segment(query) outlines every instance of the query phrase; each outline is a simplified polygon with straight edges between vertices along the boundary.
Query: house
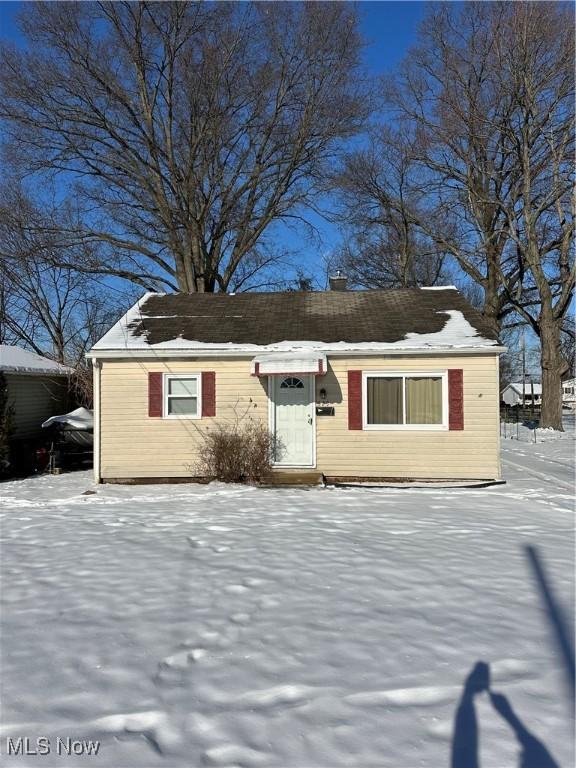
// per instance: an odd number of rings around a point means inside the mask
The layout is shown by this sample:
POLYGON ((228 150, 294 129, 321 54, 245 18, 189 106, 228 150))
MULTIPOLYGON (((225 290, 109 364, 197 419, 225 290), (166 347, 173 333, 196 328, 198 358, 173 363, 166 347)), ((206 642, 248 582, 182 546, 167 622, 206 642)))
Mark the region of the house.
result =
POLYGON ((454 288, 347 291, 335 282, 331 291, 224 294, 145 294, 89 352, 94 368, 95 414, 95 475, 97 481, 192 479, 202 447, 204 430, 230 422, 244 412, 268 425, 283 447, 274 468, 284 472, 300 469, 323 474, 329 480, 360 479, 499 479, 499 354, 504 350, 477 313, 454 288))
POLYGON ((542 387, 540 383, 529 381, 523 382, 514 382, 507 385, 503 390, 501 396, 502 401, 507 405, 513 406, 520 405, 541 405, 542 391, 542 387))
POLYGON ((568 408, 572 410, 576 410, 576 378, 568 379, 562 382, 562 400, 564 408, 568 408))
POLYGON ((21 444, 32 442, 42 434, 42 423, 51 416, 67 409, 68 401, 68 377, 73 373, 72 369, 37 354, 16 346, 0 345, 0 370, 4 375, 7 385, 9 405, 12 409, 11 426, 11 439, 17 451, 21 444))

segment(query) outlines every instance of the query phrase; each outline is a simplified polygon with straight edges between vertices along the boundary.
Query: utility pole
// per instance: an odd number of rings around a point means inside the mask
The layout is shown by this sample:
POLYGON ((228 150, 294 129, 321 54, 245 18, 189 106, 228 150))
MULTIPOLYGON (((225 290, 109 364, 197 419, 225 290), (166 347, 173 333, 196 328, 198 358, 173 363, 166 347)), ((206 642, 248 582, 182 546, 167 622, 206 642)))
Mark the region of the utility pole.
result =
POLYGON ((524 408, 526 403, 525 399, 526 391, 526 357, 525 334, 525 329, 523 326, 522 331, 521 339, 522 357, 522 408, 524 408))

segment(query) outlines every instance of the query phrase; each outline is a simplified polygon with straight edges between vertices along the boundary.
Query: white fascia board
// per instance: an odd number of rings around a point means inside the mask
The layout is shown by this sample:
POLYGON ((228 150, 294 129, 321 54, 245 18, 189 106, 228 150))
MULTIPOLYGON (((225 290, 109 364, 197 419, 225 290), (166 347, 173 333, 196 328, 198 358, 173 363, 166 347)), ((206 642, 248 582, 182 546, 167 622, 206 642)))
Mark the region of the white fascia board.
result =
MULTIPOLYGON (((159 349, 144 348, 136 349, 93 349, 85 355, 93 360, 106 359, 152 359, 205 358, 209 359, 220 358, 251 358, 259 353, 258 347, 232 347, 217 349, 195 348, 159 349)), ((493 345, 484 347, 408 348, 395 347, 376 349, 351 348, 346 350, 335 348, 325 347, 317 351, 329 356, 342 358, 351 357, 422 356, 444 356, 501 354, 507 351, 507 347, 498 345, 493 345)), ((270 349, 260 348, 262 353, 271 354, 270 349)), ((278 350, 277 355, 286 354, 287 350, 278 350)))
POLYGON ((70 368, 66 370, 58 370, 49 368, 43 369, 38 368, 36 369, 0 367, 0 371, 6 375, 15 376, 45 377, 54 378, 68 378, 74 373, 74 369, 70 368))

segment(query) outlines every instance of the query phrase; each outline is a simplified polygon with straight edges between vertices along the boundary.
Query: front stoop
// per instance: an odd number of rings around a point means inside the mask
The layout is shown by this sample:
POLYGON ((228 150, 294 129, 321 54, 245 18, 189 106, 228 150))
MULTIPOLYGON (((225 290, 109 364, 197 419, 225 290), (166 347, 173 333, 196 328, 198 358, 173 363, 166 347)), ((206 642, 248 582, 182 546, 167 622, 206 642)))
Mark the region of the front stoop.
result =
POLYGON ((316 486, 323 485, 324 481, 323 473, 315 471, 305 470, 274 470, 266 481, 262 484, 268 486, 316 486))

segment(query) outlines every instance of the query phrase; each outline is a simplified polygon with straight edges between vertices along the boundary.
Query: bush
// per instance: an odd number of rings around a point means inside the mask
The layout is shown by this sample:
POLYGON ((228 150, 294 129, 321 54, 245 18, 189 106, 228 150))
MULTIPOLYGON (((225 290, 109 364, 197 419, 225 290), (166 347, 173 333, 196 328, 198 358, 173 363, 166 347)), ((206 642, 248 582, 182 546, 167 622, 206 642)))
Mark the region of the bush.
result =
POLYGON ((204 434, 205 445, 199 467, 200 474, 225 482, 240 482, 255 483, 266 479, 270 474, 278 446, 272 433, 262 424, 251 419, 238 421, 231 425, 219 425, 204 434))

